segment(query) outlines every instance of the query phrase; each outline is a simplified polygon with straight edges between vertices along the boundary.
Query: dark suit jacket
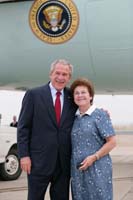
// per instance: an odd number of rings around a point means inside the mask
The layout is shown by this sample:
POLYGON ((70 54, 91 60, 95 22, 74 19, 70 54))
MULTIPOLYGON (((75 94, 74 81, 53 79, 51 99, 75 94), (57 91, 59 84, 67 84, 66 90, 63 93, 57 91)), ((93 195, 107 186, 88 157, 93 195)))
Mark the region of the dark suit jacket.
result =
POLYGON ((13 127, 17 127, 18 123, 19 122, 15 122, 15 125, 13 122, 9 124, 11 125, 9 126, 13 127))
POLYGON ((20 158, 27 156, 30 156, 32 160, 32 173, 47 175, 47 176, 52 174, 55 167, 57 159, 58 154, 60 159, 62 169, 65 173, 69 173, 70 167, 71 143, 71 129, 73 124, 75 111, 76 111, 76 107, 73 102, 70 93, 69 89, 65 88, 64 91, 64 101, 61 119, 59 128, 57 124, 54 107, 50 89, 48 83, 47 85, 27 91, 22 103, 22 107, 19 118, 18 125, 18 150, 20 158))

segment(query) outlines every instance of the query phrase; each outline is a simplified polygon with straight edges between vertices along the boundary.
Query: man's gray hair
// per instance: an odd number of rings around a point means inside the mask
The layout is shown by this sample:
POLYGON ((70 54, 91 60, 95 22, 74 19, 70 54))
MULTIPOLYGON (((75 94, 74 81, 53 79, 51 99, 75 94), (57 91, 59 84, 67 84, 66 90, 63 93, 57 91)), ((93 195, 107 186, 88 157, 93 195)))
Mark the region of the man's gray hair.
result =
POLYGON ((51 74, 54 70, 56 66, 56 64, 61 63, 59 64, 68 65, 69 66, 70 72, 70 76, 72 76, 73 70, 73 65, 68 62, 67 60, 63 59, 57 59, 59 60, 55 60, 51 65, 50 72, 51 74))

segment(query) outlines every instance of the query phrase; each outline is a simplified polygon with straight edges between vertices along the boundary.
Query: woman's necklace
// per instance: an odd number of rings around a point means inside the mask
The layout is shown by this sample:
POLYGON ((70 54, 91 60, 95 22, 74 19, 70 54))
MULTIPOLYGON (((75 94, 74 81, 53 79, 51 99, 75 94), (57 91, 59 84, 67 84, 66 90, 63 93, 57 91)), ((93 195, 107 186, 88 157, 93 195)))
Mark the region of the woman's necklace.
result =
POLYGON ((85 112, 80 111, 80 116, 82 116, 86 113, 85 112))

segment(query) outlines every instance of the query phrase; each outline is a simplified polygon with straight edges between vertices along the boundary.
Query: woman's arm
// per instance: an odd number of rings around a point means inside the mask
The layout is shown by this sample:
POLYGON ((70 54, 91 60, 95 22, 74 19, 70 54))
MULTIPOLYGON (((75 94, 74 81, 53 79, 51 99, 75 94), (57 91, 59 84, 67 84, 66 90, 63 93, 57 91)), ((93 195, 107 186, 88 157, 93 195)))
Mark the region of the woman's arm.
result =
POLYGON ((82 166, 78 169, 81 170, 85 170, 90 166, 97 160, 98 160, 109 153, 116 145, 116 136, 111 136, 106 138, 106 143, 96 152, 92 155, 88 156, 89 157, 85 158, 81 164, 82 166))

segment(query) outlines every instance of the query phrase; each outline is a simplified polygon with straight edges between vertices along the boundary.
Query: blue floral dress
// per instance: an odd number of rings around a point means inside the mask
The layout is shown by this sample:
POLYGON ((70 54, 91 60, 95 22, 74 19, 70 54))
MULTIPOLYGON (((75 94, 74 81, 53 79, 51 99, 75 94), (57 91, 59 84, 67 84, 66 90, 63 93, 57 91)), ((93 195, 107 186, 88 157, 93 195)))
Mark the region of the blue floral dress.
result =
POLYGON ((88 167, 86 171, 81 171, 76 168, 77 164, 83 161, 89 155, 93 154, 101 148, 105 142, 105 138, 110 136, 115 135, 113 127, 110 119, 107 113, 101 109, 95 108, 92 113, 83 115, 84 116, 77 115, 75 119, 72 131, 72 149, 71 168, 71 172, 72 194, 72 200, 113 200, 112 173, 112 162, 109 154, 105 156, 94 162, 92 166, 88 167))

